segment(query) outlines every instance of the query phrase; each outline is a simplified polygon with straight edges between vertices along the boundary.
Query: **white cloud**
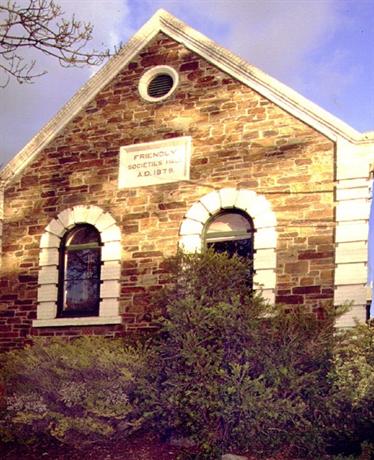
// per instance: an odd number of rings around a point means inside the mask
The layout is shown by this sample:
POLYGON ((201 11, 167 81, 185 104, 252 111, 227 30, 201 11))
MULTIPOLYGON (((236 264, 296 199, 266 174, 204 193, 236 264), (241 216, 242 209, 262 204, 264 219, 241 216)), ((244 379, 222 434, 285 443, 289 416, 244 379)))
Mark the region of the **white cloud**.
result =
MULTIPOLYGON (((259 68, 325 106, 323 99, 334 100, 334 95, 353 85, 353 80, 363 71, 359 64, 347 66, 347 62, 352 59, 349 51, 342 53, 340 44, 336 42, 333 50, 325 48, 334 40, 337 31, 342 31, 349 21, 350 14, 342 8, 339 0, 140 0, 57 0, 68 15, 75 13, 77 18, 94 23, 93 47, 110 47, 124 41, 142 25, 157 9, 162 7, 259 68)), ((93 69, 70 70, 62 69, 51 59, 43 56, 38 58, 39 69, 47 68, 50 74, 41 78, 33 85, 19 85, 13 82, 4 90, 0 90, 0 163, 14 154, 40 129, 87 79, 93 69)), ((341 103, 337 97, 336 108, 341 103)), ((362 11, 358 4, 355 11, 362 11)))
MULTIPOLYGON (((36 79, 34 83, 21 85, 12 80, 5 89, 0 89, 0 103, 1 107, 0 116, 0 164, 9 160, 56 112, 80 87, 96 69, 87 67, 79 69, 70 69, 62 68, 56 60, 32 50, 27 50, 26 58, 37 60, 36 69, 49 71, 46 75, 36 79)), ((78 2, 71 0, 58 0, 67 17, 75 14, 77 19, 94 24, 94 38, 89 44, 87 49, 113 47, 119 43, 121 38, 132 31, 129 16, 129 9, 127 1, 121 0, 82 0, 78 2)))

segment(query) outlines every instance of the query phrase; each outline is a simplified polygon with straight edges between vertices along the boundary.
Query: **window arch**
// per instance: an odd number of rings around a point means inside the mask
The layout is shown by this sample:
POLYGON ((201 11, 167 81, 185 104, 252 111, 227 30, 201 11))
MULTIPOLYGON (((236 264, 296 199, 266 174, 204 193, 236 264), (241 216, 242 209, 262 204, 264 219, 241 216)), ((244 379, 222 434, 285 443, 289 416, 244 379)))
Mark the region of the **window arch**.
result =
POLYGON ((261 290, 263 297, 271 303, 275 302, 276 272, 276 248, 277 242, 276 217, 271 208, 271 204, 265 197, 251 190, 230 188, 225 188, 213 191, 203 196, 191 206, 185 215, 180 228, 180 247, 186 252, 198 252, 203 249, 206 237, 206 230, 213 219, 223 213, 237 213, 247 217, 252 224, 252 228, 257 230, 253 233, 253 290, 261 290))
POLYGON ((101 250, 101 243, 100 234, 96 228, 88 224, 82 224, 74 227, 66 233, 62 239, 60 247, 59 277, 58 290, 58 302, 57 317, 70 317, 97 316, 99 312, 100 294, 101 250))
MULTIPOLYGON (((49 327, 120 324, 122 320, 120 313, 121 232, 113 217, 97 206, 87 206, 79 205, 61 211, 47 226, 40 240, 37 317, 33 321, 33 327, 49 327), (74 262, 74 256, 69 257, 75 250, 80 251, 86 250, 82 261, 91 272, 94 265, 97 269, 88 277, 81 279, 71 279, 78 274, 73 272, 74 262), (93 294, 93 301, 85 303, 84 298, 88 288, 93 294), (76 292, 81 292, 80 299, 73 301, 74 295, 73 283, 81 286, 75 288, 76 292), (93 287, 97 280, 97 273, 100 273, 100 287, 93 287)), ((76 263, 76 273, 79 267, 76 263)))
POLYGON ((253 275, 254 235, 254 228, 252 219, 247 215, 240 211, 233 209, 231 210, 225 210, 220 212, 211 218, 208 222, 205 229, 205 246, 211 248, 215 251, 220 253, 225 252, 230 256, 237 255, 245 259, 248 264, 248 284, 252 289, 253 275))

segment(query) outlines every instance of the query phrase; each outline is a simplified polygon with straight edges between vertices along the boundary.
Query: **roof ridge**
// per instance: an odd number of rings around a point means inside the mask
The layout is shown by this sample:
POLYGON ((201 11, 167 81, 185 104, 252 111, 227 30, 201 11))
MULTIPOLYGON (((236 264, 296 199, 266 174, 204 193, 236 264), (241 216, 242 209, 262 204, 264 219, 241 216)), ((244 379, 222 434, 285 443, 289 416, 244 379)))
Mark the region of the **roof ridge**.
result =
POLYGON ((88 104, 105 85, 110 82, 125 65, 160 32, 179 42, 230 75, 252 88, 290 113, 316 129, 334 141, 342 137, 356 144, 369 143, 374 140, 374 132, 360 133, 346 123, 339 119, 287 86, 216 43, 200 32, 192 28, 165 10, 160 8, 154 14, 107 63, 94 74, 18 153, 0 172, 0 186, 7 184, 26 167, 45 146, 63 129, 84 106, 88 104))

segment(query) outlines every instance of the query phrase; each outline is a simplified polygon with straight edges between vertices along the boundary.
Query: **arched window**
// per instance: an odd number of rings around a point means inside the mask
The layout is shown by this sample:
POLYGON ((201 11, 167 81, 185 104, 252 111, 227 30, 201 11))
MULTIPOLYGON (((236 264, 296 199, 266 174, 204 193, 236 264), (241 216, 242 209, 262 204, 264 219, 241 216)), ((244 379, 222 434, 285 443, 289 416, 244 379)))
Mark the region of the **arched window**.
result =
POLYGON ((249 284, 252 289, 253 281, 253 259, 254 247, 253 242, 254 228, 252 220, 249 216, 241 212, 232 210, 220 212, 209 221, 206 229, 205 238, 206 246, 213 249, 218 252, 226 252, 231 256, 235 254, 248 260, 249 274, 249 284))
POLYGON ((94 316, 99 315, 100 293, 101 247, 100 233, 94 226, 86 224, 76 226, 65 234, 61 241, 60 251, 58 301, 58 317, 71 317, 94 316))

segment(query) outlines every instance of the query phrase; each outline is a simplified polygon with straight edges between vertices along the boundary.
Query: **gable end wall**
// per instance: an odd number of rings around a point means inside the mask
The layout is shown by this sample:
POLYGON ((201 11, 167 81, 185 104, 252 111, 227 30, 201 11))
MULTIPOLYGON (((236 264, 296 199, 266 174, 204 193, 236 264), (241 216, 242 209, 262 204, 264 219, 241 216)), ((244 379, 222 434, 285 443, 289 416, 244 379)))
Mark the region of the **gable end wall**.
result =
POLYGON ((54 335, 103 334, 113 336, 150 328, 149 295, 165 284, 166 276, 162 267, 162 258, 175 254, 180 239, 179 230, 184 217, 193 204, 212 191, 229 188, 250 190, 265 197, 276 217, 277 246, 275 275, 276 279, 275 300, 290 306, 303 305, 317 312, 333 299, 334 253, 334 143, 241 83, 234 80, 181 45, 160 33, 129 65, 86 106, 5 191, 3 243, 3 262, 0 278, 0 347, 4 349, 23 345, 28 335, 54 335), (74 206, 98 206, 113 217, 121 231, 121 281, 119 302, 123 325, 46 328, 32 328, 32 321, 36 320, 40 241, 47 225, 63 211, 74 206), (121 146, 160 140, 180 136, 192 136, 191 181, 118 190, 119 150, 121 146), (139 99, 137 84, 142 74, 153 66, 163 64, 172 66, 180 73, 180 84, 171 98, 155 105, 139 99))

